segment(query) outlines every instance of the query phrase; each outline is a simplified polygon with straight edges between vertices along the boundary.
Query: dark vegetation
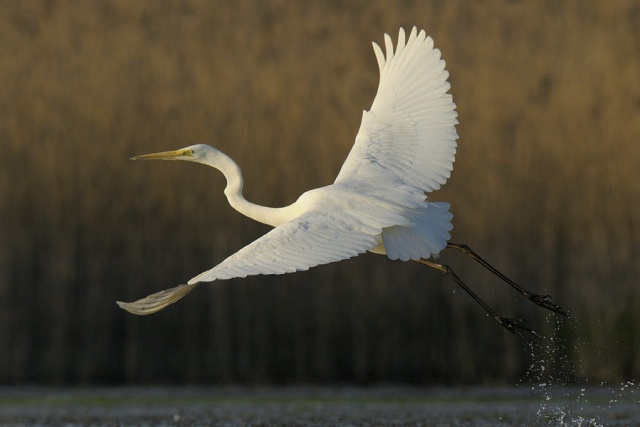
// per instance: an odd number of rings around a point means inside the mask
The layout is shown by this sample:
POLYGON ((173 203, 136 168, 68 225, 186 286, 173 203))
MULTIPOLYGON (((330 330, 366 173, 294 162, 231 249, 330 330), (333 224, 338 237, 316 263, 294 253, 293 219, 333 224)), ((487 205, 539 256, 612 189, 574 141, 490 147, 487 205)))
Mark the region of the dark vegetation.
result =
POLYGON ((541 333, 565 378, 615 381, 640 376, 640 8, 636 1, 357 1, 342 3, 243 0, 234 2, 52 1, 3 1, 0 15, 0 381, 61 383, 120 382, 274 383, 321 382, 498 383, 522 378, 532 360, 530 347, 498 326, 466 295, 434 270, 370 255, 292 275, 246 278, 203 286, 173 307, 150 317, 135 317, 117 308, 115 300, 132 300, 180 283, 209 268, 269 229, 237 214, 225 203, 222 175, 199 165, 175 163, 131 163, 130 156, 206 142, 233 156, 244 170, 248 199, 274 207, 292 202, 305 190, 332 182, 350 149, 364 109, 370 108, 379 74, 369 41, 381 42, 384 31, 396 38, 399 26, 426 28, 444 54, 460 118, 458 155, 451 181, 433 197, 451 202, 454 215, 453 241, 466 243, 525 288, 549 294, 573 316, 560 323, 457 252, 440 257, 501 314, 528 319, 527 325, 541 333))

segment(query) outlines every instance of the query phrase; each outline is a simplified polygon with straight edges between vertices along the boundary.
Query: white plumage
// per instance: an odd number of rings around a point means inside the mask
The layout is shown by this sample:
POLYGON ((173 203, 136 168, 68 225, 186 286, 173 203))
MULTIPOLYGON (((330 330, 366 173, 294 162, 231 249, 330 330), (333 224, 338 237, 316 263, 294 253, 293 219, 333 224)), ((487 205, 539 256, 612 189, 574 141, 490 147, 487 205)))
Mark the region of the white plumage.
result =
POLYGON ((380 70, 380 81, 377 93, 370 111, 364 111, 361 126, 354 145, 335 182, 343 181, 365 172, 367 177, 383 179, 389 175, 428 193, 441 187, 450 176, 456 152, 456 134, 457 115, 451 94, 446 94, 450 87, 444 61, 440 57, 439 49, 433 49, 433 40, 422 31, 418 34, 414 26, 406 46, 404 30, 400 29, 398 46, 394 55, 392 42, 389 36, 385 35, 387 54, 386 59, 377 43, 373 43, 380 70))
POLYGON ((370 111, 363 113, 362 122, 353 147, 333 184, 306 192, 292 205, 281 208, 262 207, 247 201, 242 195, 243 182, 239 167, 228 156, 207 145, 196 145, 177 150, 134 157, 140 159, 186 160, 202 163, 219 169, 227 179, 226 195, 235 209, 253 219, 275 227, 272 231, 248 245, 213 268, 193 278, 185 285, 163 291, 131 303, 117 302, 122 308, 136 314, 149 314, 160 310, 181 298, 199 283, 258 274, 280 274, 304 270, 314 266, 349 258, 368 251, 388 255, 391 259, 414 260, 426 259, 437 254, 448 244, 451 216, 448 203, 425 201, 425 194, 441 187, 450 176, 456 152, 456 111, 449 89, 448 74, 439 51, 433 48, 433 40, 414 28, 406 41, 403 28, 400 32, 395 53, 390 36, 385 35, 386 57, 377 43, 373 45, 380 70, 380 84, 370 111))

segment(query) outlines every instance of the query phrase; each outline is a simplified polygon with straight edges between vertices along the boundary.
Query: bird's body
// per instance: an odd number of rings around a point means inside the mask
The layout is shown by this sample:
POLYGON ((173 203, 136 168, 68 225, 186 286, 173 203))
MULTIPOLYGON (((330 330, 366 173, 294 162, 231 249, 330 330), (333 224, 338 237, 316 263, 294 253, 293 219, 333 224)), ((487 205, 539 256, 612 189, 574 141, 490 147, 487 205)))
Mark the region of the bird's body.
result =
POLYGON ((441 187, 449 178, 455 157, 457 113, 449 91, 448 74, 438 49, 434 49, 432 39, 414 27, 407 40, 401 28, 395 52, 390 36, 385 35, 386 57, 377 44, 373 44, 380 71, 380 83, 371 109, 364 112, 355 143, 333 184, 305 192, 291 205, 280 208, 263 207, 247 201, 242 195, 243 181, 240 168, 230 157, 207 145, 196 145, 172 151, 134 157, 138 159, 184 160, 202 163, 220 170, 226 177, 227 185, 224 191, 232 207, 244 215, 276 228, 226 259, 213 268, 198 275, 183 285, 154 294, 133 303, 117 303, 123 308, 135 314, 149 314, 162 309, 181 298, 200 283, 258 274, 279 274, 293 272, 359 255, 367 251, 386 255, 392 259, 419 261, 435 268, 427 259, 436 255, 447 246, 452 226, 448 203, 429 201, 424 195, 441 187))

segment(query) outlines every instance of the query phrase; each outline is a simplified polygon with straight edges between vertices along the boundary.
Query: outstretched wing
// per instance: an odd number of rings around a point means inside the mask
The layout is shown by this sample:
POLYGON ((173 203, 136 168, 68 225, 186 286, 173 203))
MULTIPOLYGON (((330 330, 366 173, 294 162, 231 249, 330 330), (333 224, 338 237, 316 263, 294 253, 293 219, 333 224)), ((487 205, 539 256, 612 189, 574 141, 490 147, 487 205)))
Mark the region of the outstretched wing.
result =
POLYGON ((373 43, 380 70, 380 80, 378 90, 370 111, 363 112, 362 122, 355 143, 335 182, 342 182, 357 176, 364 176, 394 185, 399 179, 406 184, 428 192, 438 189, 449 178, 455 157, 457 133, 455 129, 457 115, 451 94, 446 94, 451 85, 447 82, 448 75, 439 50, 433 48, 433 40, 422 31, 418 34, 414 27, 405 45, 405 31, 400 28, 398 44, 394 54, 391 38, 385 34, 386 58, 378 45, 373 43))
POLYGON ((307 270, 312 267, 353 257, 375 247, 378 243, 376 234, 357 230, 332 216, 309 212, 293 220, 281 225, 229 257, 212 269, 204 272, 190 280, 189 284, 261 274, 279 274, 307 270))
POLYGON ((182 298, 200 283, 259 274, 280 274, 305 270, 315 266, 353 257, 373 248, 378 244, 377 235, 381 230, 358 231, 348 224, 328 215, 323 215, 316 212, 308 212, 293 220, 279 226, 231 256, 215 267, 196 276, 186 284, 159 292, 137 301, 129 303, 117 302, 120 307, 134 314, 143 315, 155 313, 182 298))

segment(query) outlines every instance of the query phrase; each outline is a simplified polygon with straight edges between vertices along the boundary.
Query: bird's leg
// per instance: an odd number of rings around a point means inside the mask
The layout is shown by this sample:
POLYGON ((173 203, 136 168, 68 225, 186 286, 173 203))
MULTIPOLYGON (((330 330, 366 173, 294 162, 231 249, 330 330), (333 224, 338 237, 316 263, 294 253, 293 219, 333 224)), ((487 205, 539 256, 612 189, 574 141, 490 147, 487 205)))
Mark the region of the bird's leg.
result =
POLYGON ((487 262, 468 246, 464 244, 448 243, 446 247, 457 250, 468 256, 480 264, 519 292, 526 298, 531 301, 540 306, 562 315, 568 318, 568 313, 561 307, 550 301, 551 296, 547 295, 535 294, 523 288, 507 277, 487 262))
POLYGON ((499 315, 464 283, 451 268, 445 265, 435 263, 424 259, 415 261, 421 264, 435 269, 449 276, 499 323, 509 331, 514 334, 530 342, 536 344, 521 332, 524 331, 538 337, 540 335, 523 325, 523 319, 511 319, 503 317, 499 315))

